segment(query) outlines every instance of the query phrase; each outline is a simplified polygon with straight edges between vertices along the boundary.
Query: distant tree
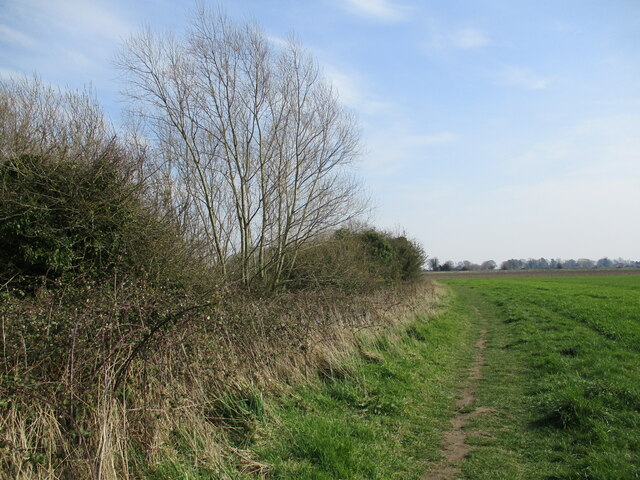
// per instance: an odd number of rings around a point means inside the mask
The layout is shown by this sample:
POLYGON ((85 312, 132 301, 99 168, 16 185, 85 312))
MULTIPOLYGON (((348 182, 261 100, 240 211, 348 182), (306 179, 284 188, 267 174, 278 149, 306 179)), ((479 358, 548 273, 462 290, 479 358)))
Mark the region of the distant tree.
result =
POLYGON ((578 268, 588 269, 593 268, 594 268, 595 264, 593 260, 588 259, 584 258, 579 258, 576 262, 578 268))
POLYGON ((516 259, 510 259, 503 262, 502 261, 501 268, 503 270, 514 270, 523 269, 525 266, 525 262, 524 260, 516 259))
POLYGON ((613 264, 611 260, 606 257, 599 259, 596 263, 596 267, 599 268, 611 268, 613 264))
POLYGON ((537 260, 538 263, 537 268, 542 269, 548 269, 549 267, 549 261, 545 258, 543 257, 537 260))
POLYGON ((436 257, 434 257, 428 260, 428 266, 430 270, 434 271, 438 271, 440 270, 440 266, 439 259, 436 257))
POLYGON ((480 265, 480 269, 483 270, 495 270, 497 267, 497 265, 495 261, 493 260, 489 260, 484 262, 480 265))
POLYGON ((622 258, 618 258, 613 261, 613 267, 617 268, 621 268, 625 267, 627 262, 623 259, 622 258))
POLYGON ((450 271, 454 270, 454 263, 450 260, 447 261, 441 265, 439 270, 442 271, 450 271))
POLYGON ((480 266, 467 260, 460 262, 459 266, 458 264, 458 269, 462 271, 476 271, 480 269, 480 266))

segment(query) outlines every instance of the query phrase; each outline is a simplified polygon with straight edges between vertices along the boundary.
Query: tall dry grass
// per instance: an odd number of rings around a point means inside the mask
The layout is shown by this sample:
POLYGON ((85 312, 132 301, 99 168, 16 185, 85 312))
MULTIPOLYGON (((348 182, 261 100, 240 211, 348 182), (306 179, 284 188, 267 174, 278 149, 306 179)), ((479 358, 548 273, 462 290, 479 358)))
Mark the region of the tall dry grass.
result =
POLYGON ((247 448, 256 434, 255 421, 264 413, 263 395, 340 369, 345 357, 359 350, 363 337, 385 331, 429 305, 434 291, 427 284, 407 285, 359 294, 332 290, 276 294, 261 298, 242 291, 227 291, 210 298, 189 298, 124 277, 107 282, 60 290, 42 290, 32 297, 19 299, 5 292, 0 308, 2 323, 2 378, 0 384, 0 464, 3 478, 32 479, 90 478, 103 480, 139 478, 158 465, 181 464, 216 472, 224 479, 228 468, 262 471, 266 468, 253 460, 247 448))

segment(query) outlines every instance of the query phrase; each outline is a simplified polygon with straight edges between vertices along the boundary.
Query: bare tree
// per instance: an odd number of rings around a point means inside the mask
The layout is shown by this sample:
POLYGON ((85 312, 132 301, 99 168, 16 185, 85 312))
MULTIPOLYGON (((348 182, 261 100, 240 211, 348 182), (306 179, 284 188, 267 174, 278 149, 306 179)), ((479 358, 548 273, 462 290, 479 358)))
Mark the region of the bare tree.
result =
POLYGON ((172 207, 181 210, 192 234, 205 239, 210 248, 210 258, 226 277, 237 271, 243 283, 247 284, 258 278, 280 284, 284 274, 295 262, 298 251, 313 237, 361 213, 363 208, 358 185, 348 173, 348 167, 357 154, 359 139, 354 119, 339 103, 335 92, 325 81, 316 62, 299 44, 292 40, 283 48, 275 48, 258 27, 252 24, 234 24, 225 15, 200 8, 183 39, 170 34, 158 35, 147 29, 128 41, 116 62, 129 83, 125 93, 130 100, 132 110, 143 119, 165 165, 164 174, 171 184, 166 188, 172 207))

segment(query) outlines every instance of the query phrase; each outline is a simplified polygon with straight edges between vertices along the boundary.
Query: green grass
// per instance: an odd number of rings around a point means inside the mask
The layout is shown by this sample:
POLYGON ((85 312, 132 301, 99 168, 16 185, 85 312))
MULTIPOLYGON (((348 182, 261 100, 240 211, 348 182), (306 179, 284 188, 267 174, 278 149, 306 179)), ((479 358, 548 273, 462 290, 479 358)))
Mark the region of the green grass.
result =
MULTIPOLYGON (((415 318, 413 322, 363 345, 361 354, 313 383, 288 389, 275 398, 250 391, 240 397, 223 398, 211 405, 213 418, 224 417, 231 445, 254 452, 257 461, 271 465, 270 479, 421 479, 442 457, 440 441, 449 428, 455 400, 466 383, 480 330, 487 329, 482 380, 477 381, 476 402, 463 410, 469 413, 479 406, 491 408, 488 413, 473 417, 465 429, 472 451, 460 464, 461 478, 494 480, 577 479, 619 480, 640 479, 640 276, 618 276, 463 279, 446 280, 450 293, 436 316, 415 318)), ((231 457, 224 473, 202 469, 188 448, 179 449, 180 441, 176 438, 177 460, 164 462, 148 473, 148 478, 255 478, 241 472, 231 457)))
POLYGON ((496 412, 478 418, 468 429, 469 443, 476 447, 462 466, 465 477, 472 479, 638 479, 640 472, 640 276, 607 276, 603 277, 574 277, 447 280, 460 299, 477 308, 478 314, 488 319, 489 341, 485 356, 485 378, 478 393, 478 405, 492 407, 496 412))
POLYGON ((440 459, 440 444, 443 431, 447 429, 454 398, 467 374, 466 367, 471 361, 474 341, 477 332, 465 305, 450 298, 451 303, 444 312, 432 318, 417 318, 396 337, 383 338, 366 346, 366 355, 353 359, 346 369, 350 374, 320 380, 318 385, 305 387, 285 396, 271 408, 272 421, 264 425, 261 440, 253 447, 263 460, 273 465, 272 479, 421 479, 429 463, 440 459))

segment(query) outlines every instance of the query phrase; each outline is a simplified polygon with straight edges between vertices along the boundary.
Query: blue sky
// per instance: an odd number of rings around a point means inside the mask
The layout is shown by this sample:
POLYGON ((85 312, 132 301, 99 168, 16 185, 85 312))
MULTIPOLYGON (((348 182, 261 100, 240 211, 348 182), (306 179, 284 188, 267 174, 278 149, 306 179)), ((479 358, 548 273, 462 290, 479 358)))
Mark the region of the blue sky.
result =
MULTIPOLYGON (((232 18, 256 20, 275 43, 293 33, 315 55, 328 79, 336 86, 344 103, 358 115, 362 131, 363 154, 357 167, 376 207, 372 219, 375 224, 390 229, 401 228, 422 243, 429 254, 444 260, 499 261, 513 257, 619 257, 640 258, 640 4, 637 0, 556 0, 552 1, 472 0, 231 0, 219 2, 232 18)), ((121 81, 110 63, 123 40, 146 24, 157 29, 183 29, 192 4, 165 0, 132 1, 0 0, 0 76, 37 73, 50 84, 79 88, 91 84, 114 121, 119 121, 121 81)))

